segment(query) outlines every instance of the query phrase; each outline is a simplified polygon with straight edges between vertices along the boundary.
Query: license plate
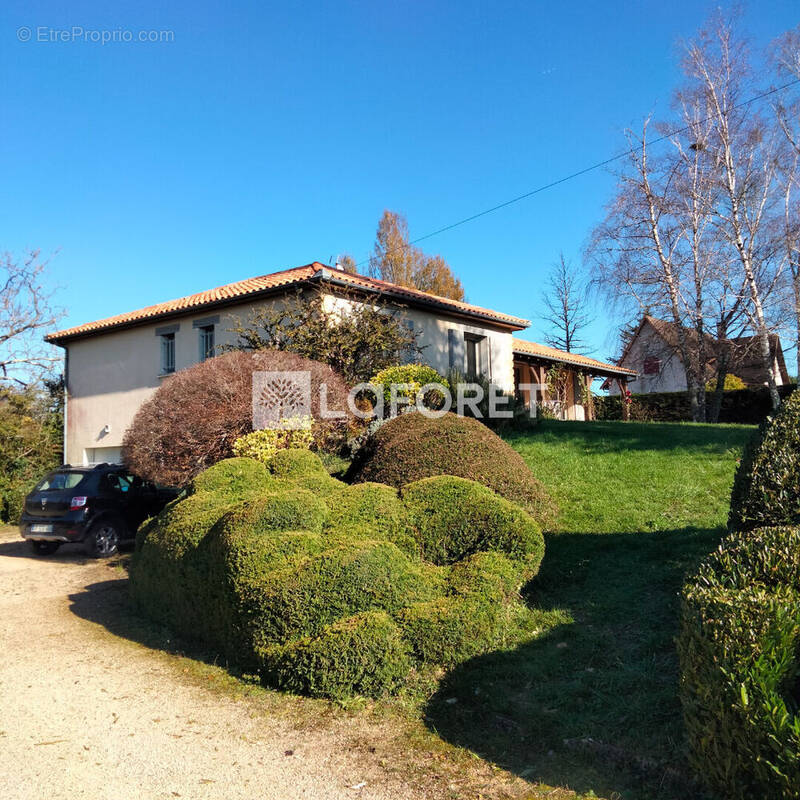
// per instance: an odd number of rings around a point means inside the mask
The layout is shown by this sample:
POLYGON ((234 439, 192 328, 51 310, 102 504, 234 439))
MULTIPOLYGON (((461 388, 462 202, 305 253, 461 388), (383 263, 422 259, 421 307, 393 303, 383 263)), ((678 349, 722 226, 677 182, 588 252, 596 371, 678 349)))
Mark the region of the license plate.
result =
POLYGON ((30 533, 52 533, 53 529, 53 526, 49 524, 35 524, 30 526, 30 533))

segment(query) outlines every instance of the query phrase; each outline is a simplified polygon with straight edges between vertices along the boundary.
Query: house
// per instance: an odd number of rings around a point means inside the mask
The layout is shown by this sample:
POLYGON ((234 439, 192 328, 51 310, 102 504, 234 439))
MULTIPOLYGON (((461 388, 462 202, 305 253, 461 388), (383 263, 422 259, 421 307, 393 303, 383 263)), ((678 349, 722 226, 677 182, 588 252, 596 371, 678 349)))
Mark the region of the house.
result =
MULTIPOLYGON (((631 393, 678 392, 687 391, 686 377, 678 339, 679 327, 675 323, 645 315, 627 343, 618 364, 636 371, 637 377, 627 385, 631 393)), ((767 384, 767 375, 762 359, 758 337, 752 336, 721 340, 705 333, 706 368, 705 381, 712 380, 716 375, 718 358, 725 347, 728 357, 728 372, 738 377, 748 386, 759 386, 767 384)), ((790 383, 779 336, 771 333, 770 340, 773 373, 777 386, 790 383)), ((687 343, 693 352, 697 352, 699 339, 695 330, 684 328, 687 343)), ((613 394, 619 394, 621 390, 618 383, 608 380, 602 386, 613 394)))
MULTIPOLYGON (((64 348, 66 393, 65 460, 76 465, 120 461, 123 436, 141 405, 175 372, 213 356, 220 346, 234 343, 236 322, 246 322, 257 307, 280 302, 287 294, 311 287, 323 292, 330 309, 380 296, 383 301, 401 307, 405 323, 417 332, 424 360, 442 374, 452 367, 466 374, 481 374, 509 394, 526 382, 522 377, 540 376, 543 367, 558 360, 573 364, 575 374, 628 375, 630 371, 517 340, 512 335, 528 326, 528 320, 325 266, 318 262, 250 279, 49 334, 46 340, 64 348)), ((574 389, 562 415, 579 419, 580 393, 574 389)))

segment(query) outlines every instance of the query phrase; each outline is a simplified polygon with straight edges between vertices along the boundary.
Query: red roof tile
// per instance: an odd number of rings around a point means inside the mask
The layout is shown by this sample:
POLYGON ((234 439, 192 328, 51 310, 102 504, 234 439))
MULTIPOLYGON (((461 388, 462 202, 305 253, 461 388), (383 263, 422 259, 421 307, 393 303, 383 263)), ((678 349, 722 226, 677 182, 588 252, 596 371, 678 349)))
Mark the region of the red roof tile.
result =
POLYGON ((515 353, 533 356, 549 361, 564 363, 596 370, 603 372, 611 372, 624 375, 637 375, 635 371, 604 362, 582 355, 568 352, 541 344, 513 338, 513 349, 515 353))
POLYGON ((521 329, 529 325, 529 321, 477 306, 360 275, 355 275, 315 262, 311 264, 241 281, 177 299, 150 306, 123 314, 87 323, 50 334, 46 338, 48 342, 56 343, 73 338, 102 333, 109 330, 141 323, 184 312, 190 312, 230 300, 236 301, 300 284, 313 278, 325 282, 344 284, 358 290, 381 293, 412 305, 431 306, 462 315, 479 317, 513 329, 521 329))

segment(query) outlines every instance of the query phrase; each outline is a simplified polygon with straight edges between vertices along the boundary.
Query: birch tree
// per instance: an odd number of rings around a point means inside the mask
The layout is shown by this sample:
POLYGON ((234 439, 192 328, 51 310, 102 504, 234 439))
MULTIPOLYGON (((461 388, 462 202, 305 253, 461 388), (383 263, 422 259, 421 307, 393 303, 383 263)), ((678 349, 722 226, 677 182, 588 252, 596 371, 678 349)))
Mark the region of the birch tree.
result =
MULTIPOLYGON (((689 339, 687 323, 691 321, 683 288, 686 261, 684 249, 687 237, 685 224, 676 213, 675 193, 682 164, 672 151, 657 157, 649 151, 649 119, 644 122, 641 136, 627 132, 629 148, 627 168, 618 176, 617 194, 608 209, 605 220, 594 232, 589 252, 595 271, 595 283, 611 299, 638 310, 664 316, 675 325, 678 352, 684 371, 692 415, 695 421, 705 420, 699 398, 704 382, 705 363, 700 361, 699 347, 689 339)), ((694 320, 702 326, 703 314, 694 320)))
MULTIPOLYGON (((800 376, 800 200, 800 173, 799 169, 800 153, 800 97, 796 88, 792 87, 780 93, 778 100, 774 105, 775 117, 785 141, 785 154, 780 160, 779 178, 782 190, 782 214, 780 234, 790 290, 788 294, 791 315, 793 319, 793 337, 797 355, 796 374, 800 376)), ((787 79, 800 79, 800 26, 778 38, 773 49, 773 56, 778 78, 783 82, 787 79)))
POLYGON ((744 43, 737 40, 730 22, 717 15, 709 28, 702 30, 695 40, 686 44, 684 70, 690 87, 703 102, 710 125, 707 139, 700 144, 711 160, 722 189, 720 202, 716 211, 717 228, 731 246, 748 295, 743 307, 757 336, 773 408, 780 406, 770 343, 770 329, 764 297, 780 276, 769 272, 775 264, 768 236, 770 215, 774 212, 776 191, 777 145, 775 134, 755 108, 749 107, 744 101, 757 94, 744 43))

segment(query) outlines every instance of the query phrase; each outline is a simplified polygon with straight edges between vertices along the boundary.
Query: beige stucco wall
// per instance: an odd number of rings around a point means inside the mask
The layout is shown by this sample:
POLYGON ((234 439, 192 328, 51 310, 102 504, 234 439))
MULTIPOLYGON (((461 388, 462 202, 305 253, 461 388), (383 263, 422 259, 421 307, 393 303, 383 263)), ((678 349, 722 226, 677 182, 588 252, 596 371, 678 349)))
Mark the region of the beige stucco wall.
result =
MULTIPOLYGON (((421 360, 443 374, 450 369, 450 330, 454 331, 459 342, 463 342, 465 334, 472 334, 486 339, 488 350, 484 374, 505 392, 511 393, 514 389, 513 366, 513 334, 496 326, 466 322, 462 319, 418 309, 403 308, 398 311, 398 318, 413 325, 413 330, 418 336, 417 341, 422 350, 421 360)), ((326 300, 329 309, 345 309, 352 302, 342 297, 329 295, 326 300)), ((465 351, 462 346, 456 350, 454 367, 462 373, 466 372, 465 351)))
MULTIPOLYGON (((634 340, 621 366, 637 371, 637 377, 626 384, 631 393, 676 392, 687 391, 685 372, 681 360, 674 352, 670 350, 664 341, 649 325, 645 325, 634 340), (657 375, 644 375, 644 362, 647 357, 661 358, 661 370, 657 375)), ((613 381, 609 389, 610 394, 616 395, 620 393, 618 383, 613 381)))
MULTIPOLYGON (((229 330, 238 319, 246 321, 256 307, 280 300, 215 309, 202 309, 194 313, 120 331, 112 331, 68 343, 67 424, 65 434, 65 457, 68 463, 77 464, 100 460, 117 460, 124 435, 139 408, 168 376, 160 377, 160 341, 155 329, 168 325, 179 325, 175 335, 176 372, 199 361, 199 331, 192 326, 193 321, 219 315, 220 319, 215 328, 216 346, 233 343, 236 337, 229 330)), ((461 338, 466 333, 486 336, 491 350, 491 379, 506 391, 513 391, 513 368, 512 335, 500 329, 471 324, 419 310, 403 309, 401 315, 411 321, 424 348, 422 360, 442 372, 448 371, 449 363, 448 329, 454 329, 461 338)), ((341 307, 348 302, 329 296, 329 305, 341 307)))

